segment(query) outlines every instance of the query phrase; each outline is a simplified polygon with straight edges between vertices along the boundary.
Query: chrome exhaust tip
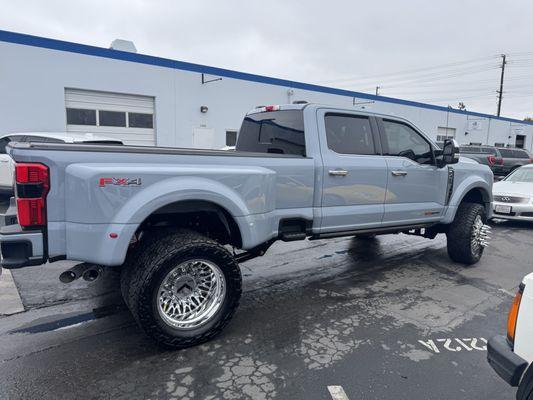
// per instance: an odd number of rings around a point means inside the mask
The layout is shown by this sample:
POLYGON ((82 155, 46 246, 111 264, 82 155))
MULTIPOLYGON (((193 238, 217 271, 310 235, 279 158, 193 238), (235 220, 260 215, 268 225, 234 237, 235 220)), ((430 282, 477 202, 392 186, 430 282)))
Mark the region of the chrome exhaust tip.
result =
POLYGON ((82 276, 85 281, 89 282, 93 282, 95 281, 101 276, 102 272, 102 268, 100 267, 92 267, 94 268, 90 268, 83 272, 82 276))
POLYGON ((102 271, 102 267, 93 264, 87 263, 80 263, 69 269, 65 271, 60 274, 59 279, 62 283, 68 284, 82 277, 86 281, 91 282, 95 280, 100 276, 102 271))

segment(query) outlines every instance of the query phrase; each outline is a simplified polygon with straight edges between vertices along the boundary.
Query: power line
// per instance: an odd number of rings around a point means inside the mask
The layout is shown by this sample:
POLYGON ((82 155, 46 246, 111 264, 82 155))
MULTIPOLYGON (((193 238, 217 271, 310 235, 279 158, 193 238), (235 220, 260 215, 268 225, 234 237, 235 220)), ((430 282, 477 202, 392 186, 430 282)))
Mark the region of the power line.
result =
MULTIPOLYGON (((412 84, 421 83, 433 82, 433 81, 450 79, 467 75, 476 74, 482 72, 486 72, 491 70, 495 70, 499 68, 499 67, 495 65, 481 70, 478 69, 474 70, 466 70, 461 72, 445 75, 432 75, 422 76, 415 78, 406 79, 406 78, 400 80, 394 81, 390 81, 390 83, 384 82, 380 86, 383 88, 401 87, 412 84)), ((355 84, 343 85, 343 87, 351 88, 355 88, 360 85, 353 83, 355 84)), ((372 90, 374 87, 371 88, 359 89, 361 91, 372 90)))
MULTIPOLYGON (((420 73, 414 76, 409 77, 409 76, 384 79, 379 79, 380 82, 391 82, 389 83, 414 81, 432 79, 440 79, 449 77, 453 77, 468 74, 481 72, 499 68, 498 64, 493 63, 475 66, 471 66, 463 68, 444 71, 434 72, 420 73)), ((347 81, 343 84, 345 85, 349 83, 351 87, 354 85, 369 84, 358 80, 354 80, 352 81, 347 81)))
POLYGON ((411 69, 374 75, 360 76, 354 77, 356 76, 323 81, 320 83, 330 83, 350 81, 360 81, 378 78, 390 77, 417 74, 417 73, 426 71, 446 68, 475 63, 476 62, 487 61, 495 58, 495 56, 490 56, 486 57, 479 58, 463 61, 445 64, 434 66, 411 69))

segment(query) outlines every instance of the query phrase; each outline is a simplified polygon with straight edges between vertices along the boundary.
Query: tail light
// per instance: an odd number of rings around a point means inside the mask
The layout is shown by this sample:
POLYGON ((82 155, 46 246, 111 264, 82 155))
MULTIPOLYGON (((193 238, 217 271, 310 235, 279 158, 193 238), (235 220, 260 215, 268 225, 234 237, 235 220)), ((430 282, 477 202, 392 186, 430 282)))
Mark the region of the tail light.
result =
POLYGON ((520 305, 525 285, 521 284, 512 304, 511 309, 509 313, 507 325, 507 337, 510 342, 514 344, 515 334, 516 328, 520 305))
POLYGON ((529 158, 529 163, 533 163, 533 158, 529 158))
POLYGON ((278 111, 280 110, 280 106, 278 105, 269 105, 264 107, 263 106, 264 111, 268 112, 273 111, 278 111))
POLYGON ((501 166, 502 164, 503 166, 503 158, 498 158, 492 155, 491 155, 487 158, 490 166, 492 166, 496 164, 501 166))
POLYGON ((25 228, 38 227, 46 225, 46 197, 50 188, 49 175, 49 170, 47 166, 37 163, 16 163, 15 168, 16 197, 18 220, 21 227, 25 228))

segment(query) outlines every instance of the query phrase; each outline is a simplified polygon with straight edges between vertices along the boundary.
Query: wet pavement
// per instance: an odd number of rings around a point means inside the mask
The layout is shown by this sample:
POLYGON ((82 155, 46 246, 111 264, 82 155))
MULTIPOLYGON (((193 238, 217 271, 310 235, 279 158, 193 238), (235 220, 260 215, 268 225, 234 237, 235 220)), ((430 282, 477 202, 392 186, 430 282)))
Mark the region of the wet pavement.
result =
POLYGON ((444 236, 432 241, 404 235, 381 236, 374 240, 346 238, 309 242, 277 243, 266 256, 243 264, 244 292, 240 308, 223 334, 207 344, 179 351, 161 350, 142 334, 124 308, 118 295, 118 274, 110 271, 106 278, 91 284, 81 281, 66 286, 58 281, 57 275, 73 263, 64 262, 12 271, 27 312, 0 319, 0 398, 15 399, 323 399, 332 399, 327 386, 341 385, 349 399, 513 399, 515 391, 498 378, 486 362, 486 340, 494 334, 504 334, 507 311, 521 278, 533 270, 531 243, 533 226, 516 223, 499 223, 494 226, 491 245, 478 265, 467 267, 452 263, 447 257, 444 236))

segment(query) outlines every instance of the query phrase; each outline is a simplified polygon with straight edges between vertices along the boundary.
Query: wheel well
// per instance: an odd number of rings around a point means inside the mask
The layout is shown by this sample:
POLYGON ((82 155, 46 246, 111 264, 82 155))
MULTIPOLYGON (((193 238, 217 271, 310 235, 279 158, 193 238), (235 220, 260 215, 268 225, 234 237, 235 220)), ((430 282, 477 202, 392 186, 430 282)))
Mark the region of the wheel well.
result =
POLYGON ((478 188, 474 188, 467 192, 461 201, 461 203, 466 202, 473 203, 477 203, 483 205, 486 209, 490 208, 490 197, 488 193, 484 189, 478 188))
POLYGON ((138 229, 138 233, 145 232, 154 229, 165 227, 187 228, 203 234, 216 240, 223 244, 229 244, 238 248, 242 248, 242 240, 239 228, 234 219, 228 211, 222 207, 212 202, 196 200, 188 200, 168 204, 158 209, 145 219, 138 229))

